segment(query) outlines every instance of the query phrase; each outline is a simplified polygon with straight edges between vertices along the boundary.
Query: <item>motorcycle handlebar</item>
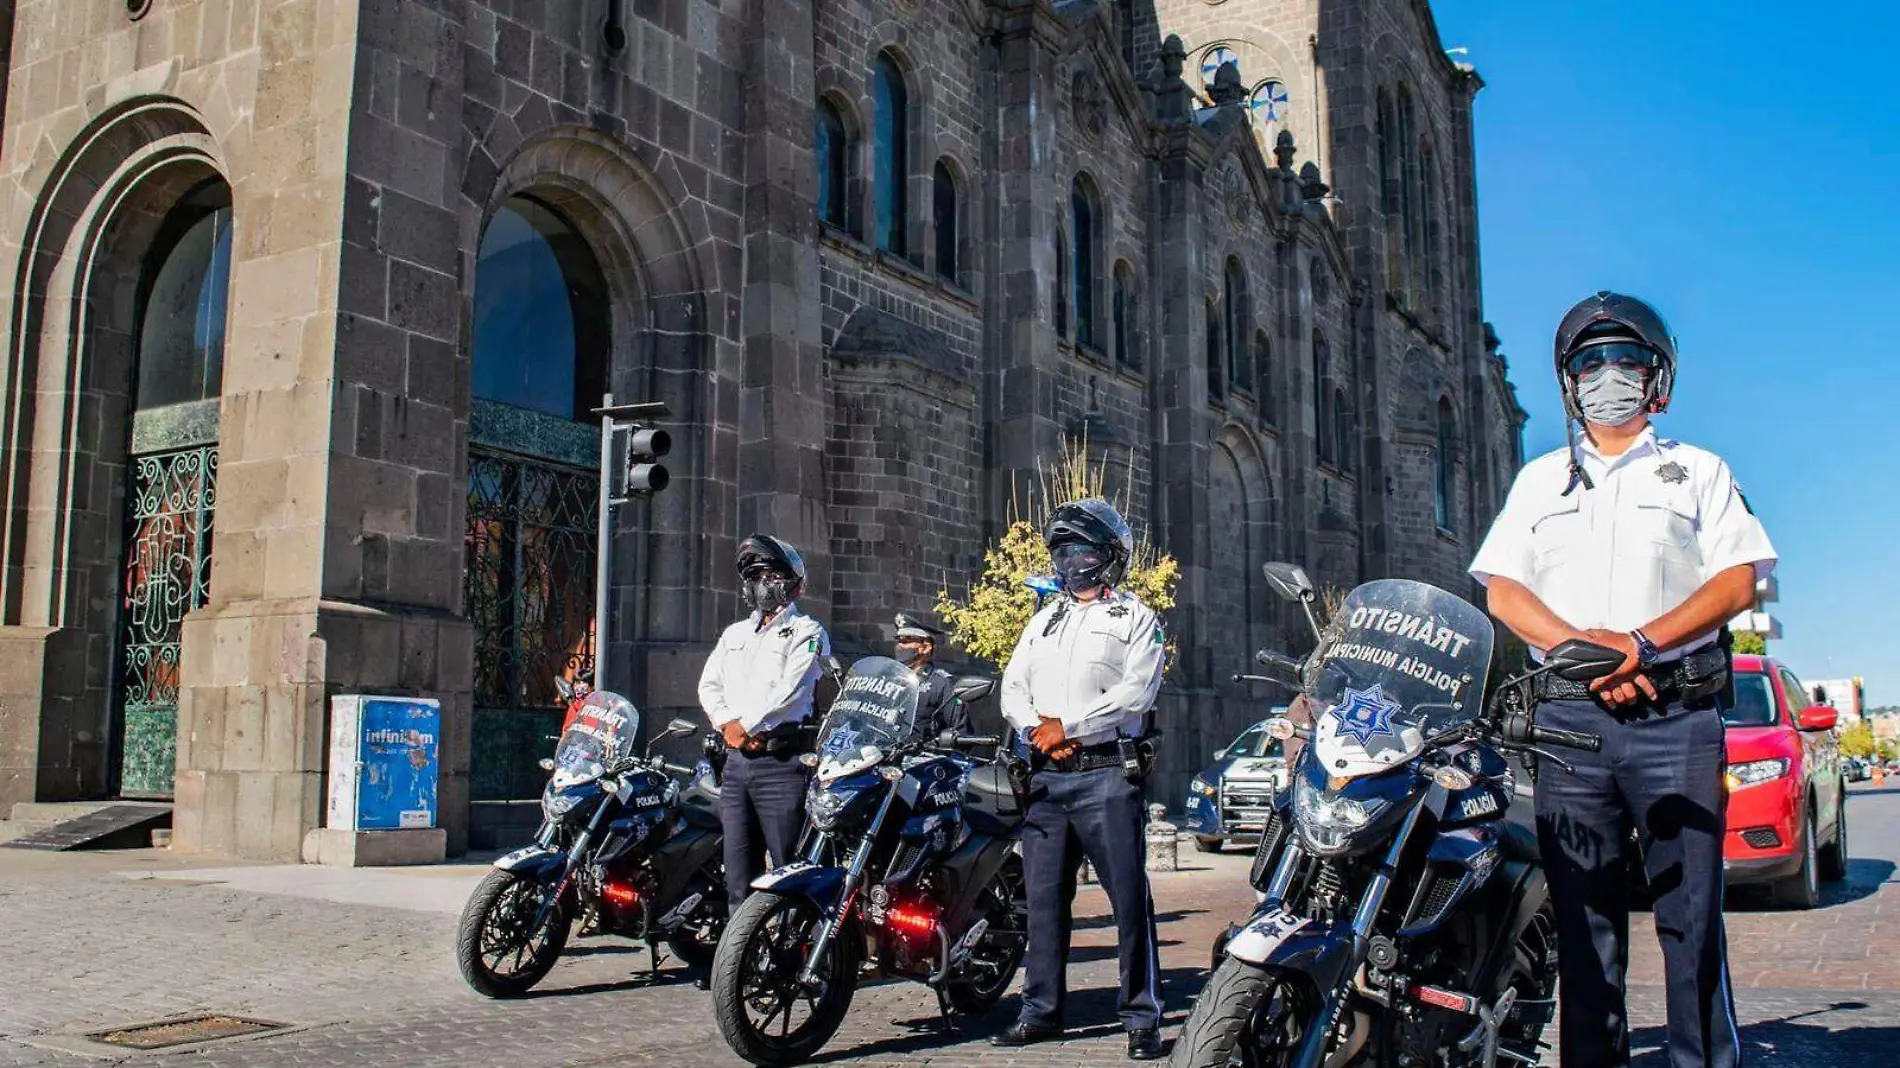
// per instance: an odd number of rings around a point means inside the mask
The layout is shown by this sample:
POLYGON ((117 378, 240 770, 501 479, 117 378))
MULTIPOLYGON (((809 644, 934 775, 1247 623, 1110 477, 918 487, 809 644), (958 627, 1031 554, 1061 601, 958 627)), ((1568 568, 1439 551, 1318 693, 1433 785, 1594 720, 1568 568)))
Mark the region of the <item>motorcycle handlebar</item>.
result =
POLYGON ((691 768, 662 760, 661 764, 664 770, 670 773, 691 777, 695 770, 691 768))
POLYGON ((1532 726, 1530 731, 1532 743, 1546 744, 1592 752, 1599 752, 1602 747, 1602 739, 1598 735, 1581 732, 1575 732, 1538 726, 1532 726))

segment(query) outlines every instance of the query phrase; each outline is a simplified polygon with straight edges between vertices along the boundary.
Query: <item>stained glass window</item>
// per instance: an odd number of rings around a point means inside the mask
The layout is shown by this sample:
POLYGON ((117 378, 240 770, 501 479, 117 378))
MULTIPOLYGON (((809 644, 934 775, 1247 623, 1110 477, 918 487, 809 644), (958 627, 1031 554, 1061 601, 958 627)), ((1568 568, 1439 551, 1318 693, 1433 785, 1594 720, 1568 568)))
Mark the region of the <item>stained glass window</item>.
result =
POLYGON ((844 229, 848 224, 848 203, 850 140, 848 130, 836 106, 831 101, 821 100, 816 108, 815 131, 815 146, 818 174, 818 213, 822 222, 844 229))
POLYGON ((933 169, 933 221, 935 233, 937 274, 953 282, 960 281, 959 246, 959 214, 958 191, 954 176, 946 162, 940 160, 933 169))
POLYGON ((1140 361, 1136 346, 1135 314, 1136 300, 1132 271, 1123 263, 1118 265, 1115 271, 1112 314, 1113 318, 1112 328, 1116 359, 1121 365, 1132 368, 1139 367, 1140 361))
POLYGON ((221 388, 232 233, 228 190, 219 182, 187 197, 163 222, 142 294, 139 336, 136 405, 140 410, 216 398, 221 388))
POLYGON ((1248 107, 1255 121, 1261 124, 1284 121, 1289 113, 1290 96, 1285 84, 1276 79, 1269 79, 1257 85, 1249 97, 1248 107))
POLYGON ((1086 188, 1079 179, 1073 184, 1071 200, 1074 260, 1071 270, 1071 277, 1074 288, 1072 303, 1075 317, 1075 338, 1078 344, 1093 345, 1096 341, 1094 330, 1094 304, 1098 238, 1094 206, 1086 188))

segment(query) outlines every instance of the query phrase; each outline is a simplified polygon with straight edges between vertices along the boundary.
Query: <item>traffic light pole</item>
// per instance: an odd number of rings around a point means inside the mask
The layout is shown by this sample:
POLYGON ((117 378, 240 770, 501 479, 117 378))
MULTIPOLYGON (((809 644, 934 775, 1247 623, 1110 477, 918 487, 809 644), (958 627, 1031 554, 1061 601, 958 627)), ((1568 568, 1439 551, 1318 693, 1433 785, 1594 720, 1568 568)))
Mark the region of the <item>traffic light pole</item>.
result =
POLYGON ((595 413, 601 416, 599 496, 597 522, 594 644, 594 689, 610 691, 608 665, 613 615, 611 602, 614 540, 613 507, 663 490, 668 482, 667 469, 653 462, 670 451, 670 438, 665 431, 646 427, 644 420, 670 416, 669 406, 660 402, 615 405, 610 392, 595 413))

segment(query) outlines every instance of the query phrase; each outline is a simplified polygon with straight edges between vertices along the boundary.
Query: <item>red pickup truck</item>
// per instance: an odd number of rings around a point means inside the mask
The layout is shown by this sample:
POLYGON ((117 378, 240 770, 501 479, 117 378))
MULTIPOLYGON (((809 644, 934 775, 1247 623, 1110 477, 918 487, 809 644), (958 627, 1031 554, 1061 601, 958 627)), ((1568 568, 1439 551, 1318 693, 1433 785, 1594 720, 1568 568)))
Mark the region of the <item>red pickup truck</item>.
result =
POLYGON ((1728 799, 1724 860, 1729 884, 1766 884, 1778 904, 1802 909, 1814 907, 1820 900, 1820 883, 1846 877, 1848 829, 1843 767, 1834 731, 1838 715, 1834 707, 1811 705, 1807 690, 1790 670, 1769 656, 1738 655, 1734 659, 1735 704, 1725 715, 1728 799))

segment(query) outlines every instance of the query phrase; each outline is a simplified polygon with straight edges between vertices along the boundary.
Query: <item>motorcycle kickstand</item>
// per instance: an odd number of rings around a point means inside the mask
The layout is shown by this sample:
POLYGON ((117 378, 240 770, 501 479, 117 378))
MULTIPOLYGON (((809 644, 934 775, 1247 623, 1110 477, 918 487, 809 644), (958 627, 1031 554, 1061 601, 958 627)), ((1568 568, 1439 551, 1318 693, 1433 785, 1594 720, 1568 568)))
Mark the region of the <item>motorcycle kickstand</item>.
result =
POLYGON ((953 1033, 956 1029, 952 1008, 949 1001, 947 991, 944 986, 938 985, 933 988, 936 996, 940 1013, 943 1033, 947 1035, 953 1033))
POLYGON ((648 950, 649 968, 649 980, 657 983, 660 965, 662 961, 662 952, 658 943, 651 938, 647 938, 646 945, 648 950))

